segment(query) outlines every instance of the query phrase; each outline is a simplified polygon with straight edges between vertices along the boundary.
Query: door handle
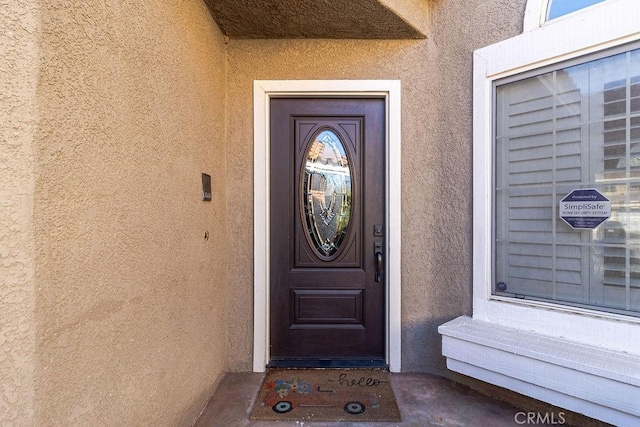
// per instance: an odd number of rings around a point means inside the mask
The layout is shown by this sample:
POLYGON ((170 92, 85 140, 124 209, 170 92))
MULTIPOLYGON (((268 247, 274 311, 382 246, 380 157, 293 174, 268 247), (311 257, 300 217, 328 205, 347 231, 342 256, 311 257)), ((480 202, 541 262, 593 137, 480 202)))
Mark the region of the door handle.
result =
POLYGON ((383 257, 381 252, 378 252, 375 254, 376 258, 376 264, 375 281, 380 283, 381 279, 381 273, 383 261, 383 257))
POLYGON ((382 274, 381 274, 383 267, 382 242, 375 242, 374 246, 375 266, 375 282, 382 282, 382 274))

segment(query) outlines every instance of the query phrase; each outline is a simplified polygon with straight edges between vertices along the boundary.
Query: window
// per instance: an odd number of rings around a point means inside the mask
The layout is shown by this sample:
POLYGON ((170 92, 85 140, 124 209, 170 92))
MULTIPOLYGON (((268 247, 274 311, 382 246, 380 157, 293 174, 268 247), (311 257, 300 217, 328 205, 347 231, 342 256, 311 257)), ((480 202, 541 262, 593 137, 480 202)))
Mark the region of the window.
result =
POLYGON ((548 5, 547 20, 551 20, 556 18, 576 11, 601 2, 606 0, 550 0, 548 5))
POLYGON ((636 425, 640 416, 640 285, 640 52, 640 10, 637 0, 609 0, 546 22, 547 0, 528 0, 525 12, 523 34, 474 51, 473 115, 473 317, 462 316, 438 327, 443 339, 442 351, 449 369, 615 425, 636 425), (608 197, 611 207, 608 219, 593 229, 571 228, 559 215, 562 199, 574 190, 592 189, 608 197))
MULTIPOLYGON (((473 141, 474 154, 473 201, 473 318, 546 335, 565 337, 615 350, 640 353, 640 310, 638 304, 637 232, 638 170, 640 148, 638 99, 640 34, 640 11, 636 0, 609 0, 502 41, 474 52, 474 104, 473 141), (595 188, 611 200, 611 217, 593 230, 572 230, 559 216, 559 201, 573 189, 595 188), (621 340, 621 336, 638 338, 621 340)), ((533 5, 547 5, 542 1, 528 1, 527 12, 537 13, 533 5)))
POLYGON ((528 0, 525 12, 523 34, 474 51, 473 85, 473 317, 462 316, 438 327, 442 337, 442 351, 449 369, 615 425, 636 425, 640 416, 640 264, 640 32, 640 10, 637 0, 609 0, 571 13, 559 19, 546 20, 548 0, 528 0), (609 219, 592 229, 571 228, 559 215, 562 198, 581 189, 594 189, 610 200, 609 219))
POLYGON ((561 65, 495 82, 495 278, 492 291, 494 295, 569 304, 631 315, 640 315, 640 48, 595 59, 585 58, 570 66, 561 65), (595 228, 574 229, 559 217, 559 202, 573 190, 595 189, 611 201, 611 217, 595 228))

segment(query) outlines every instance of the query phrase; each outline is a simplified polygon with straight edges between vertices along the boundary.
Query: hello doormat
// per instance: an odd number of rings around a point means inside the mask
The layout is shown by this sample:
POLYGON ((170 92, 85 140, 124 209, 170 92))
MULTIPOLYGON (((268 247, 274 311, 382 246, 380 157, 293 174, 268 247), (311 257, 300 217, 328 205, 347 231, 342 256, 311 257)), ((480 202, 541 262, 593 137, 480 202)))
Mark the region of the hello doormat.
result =
POLYGON ((402 421, 391 384, 388 371, 379 369, 270 369, 267 373, 251 414, 251 420, 268 420, 349 421, 366 421, 371 422, 402 421))

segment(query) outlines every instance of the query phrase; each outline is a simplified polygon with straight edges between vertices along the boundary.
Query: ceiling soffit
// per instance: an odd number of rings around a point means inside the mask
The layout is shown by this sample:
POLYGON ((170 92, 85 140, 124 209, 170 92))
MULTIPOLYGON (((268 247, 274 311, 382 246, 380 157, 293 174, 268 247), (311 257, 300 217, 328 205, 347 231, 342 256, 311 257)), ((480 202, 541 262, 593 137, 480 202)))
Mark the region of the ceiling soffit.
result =
POLYGON ((425 37, 423 33, 410 24, 415 17, 408 15, 415 10, 417 16, 421 15, 424 8, 419 3, 427 4, 424 0, 412 0, 407 4, 417 5, 417 10, 406 7, 407 0, 204 0, 225 36, 232 38, 246 38, 269 39, 292 38, 353 39, 420 39, 425 37), (403 7, 393 8, 394 3, 403 3, 403 7))

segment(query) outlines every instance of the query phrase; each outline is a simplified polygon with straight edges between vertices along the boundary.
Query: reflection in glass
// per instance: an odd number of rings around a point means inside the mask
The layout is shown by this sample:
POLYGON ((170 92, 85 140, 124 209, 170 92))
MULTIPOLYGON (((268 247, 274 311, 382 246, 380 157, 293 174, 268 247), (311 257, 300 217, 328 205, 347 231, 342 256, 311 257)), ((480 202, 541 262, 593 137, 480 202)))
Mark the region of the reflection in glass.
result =
POLYGON ((590 6, 605 1, 603 0, 550 0, 548 10, 547 20, 551 20, 556 18, 576 11, 590 6))
POLYGON ((557 302, 640 316, 640 48, 628 51, 519 79, 512 79, 496 84, 495 152, 495 241, 496 271, 494 295, 557 302), (559 217, 559 201, 574 189, 595 188, 611 201, 611 216, 594 230, 574 230, 559 217))
POLYGON ((332 130, 323 130, 316 135, 306 152, 302 183, 304 222, 306 231, 311 241, 321 256, 328 257, 333 255, 337 252, 347 233, 350 220, 352 200, 351 173, 344 145, 332 130))

